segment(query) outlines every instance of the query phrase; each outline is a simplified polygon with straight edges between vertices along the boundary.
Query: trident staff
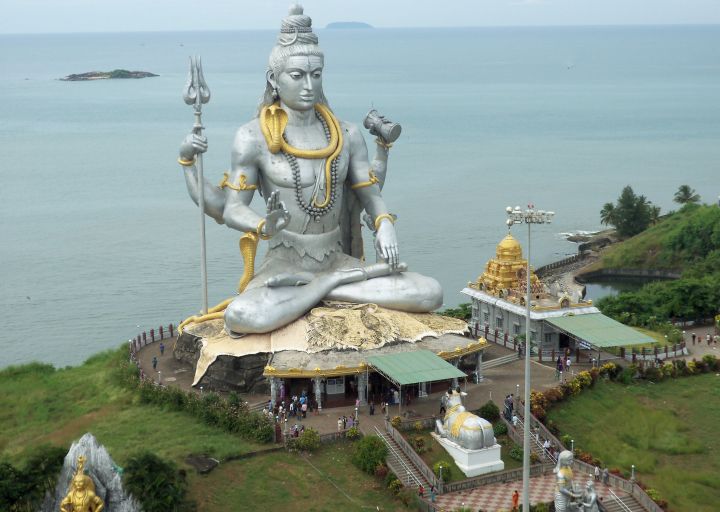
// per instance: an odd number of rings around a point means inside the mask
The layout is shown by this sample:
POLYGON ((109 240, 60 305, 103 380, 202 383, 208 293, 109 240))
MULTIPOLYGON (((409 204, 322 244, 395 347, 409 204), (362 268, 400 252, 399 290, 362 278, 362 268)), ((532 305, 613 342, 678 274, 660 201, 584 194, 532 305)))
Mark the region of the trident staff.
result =
MULTIPOLYGON (((210 99, 210 91, 203 76, 201 60, 198 56, 190 58, 188 78, 183 93, 183 98, 186 104, 193 106, 195 119, 192 132, 198 136, 202 135, 203 126, 201 121, 202 105, 208 103, 210 99)), ((208 310, 207 275, 206 250, 205 223, 205 199, 204 195, 203 154, 199 152, 196 157, 196 164, 198 173, 199 193, 198 203, 200 215, 201 257, 200 263, 201 271, 202 303, 202 315, 207 314, 208 310)))

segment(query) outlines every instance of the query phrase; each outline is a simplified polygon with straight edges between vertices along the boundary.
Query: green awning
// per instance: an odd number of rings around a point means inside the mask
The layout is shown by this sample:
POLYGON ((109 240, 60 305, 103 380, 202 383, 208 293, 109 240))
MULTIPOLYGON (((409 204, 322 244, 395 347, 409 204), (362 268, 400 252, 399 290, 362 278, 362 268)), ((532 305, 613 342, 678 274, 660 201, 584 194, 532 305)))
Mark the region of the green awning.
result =
POLYGON ((404 385, 465 377, 466 374, 431 351, 427 350, 415 350, 415 351, 368 357, 368 363, 386 377, 398 385, 404 385))
POLYGON ((605 348, 645 344, 656 343, 656 340, 636 330, 599 313, 546 318, 547 322, 578 339, 586 342, 596 348, 605 348))

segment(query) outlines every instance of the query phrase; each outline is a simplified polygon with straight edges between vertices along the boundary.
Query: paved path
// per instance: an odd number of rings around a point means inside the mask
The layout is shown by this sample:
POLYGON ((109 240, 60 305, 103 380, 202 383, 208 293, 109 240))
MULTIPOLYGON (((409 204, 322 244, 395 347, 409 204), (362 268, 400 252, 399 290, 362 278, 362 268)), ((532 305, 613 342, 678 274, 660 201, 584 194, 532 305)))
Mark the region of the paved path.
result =
MULTIPOLYGON (((438 511, 453 511, 463 506, 467 507, 471 510, 482 510, 486 512, 508 511, 512 509, 512 494, 516 490, 522 494, 522 481, 515 481, 489 485, 465 491, 437 496, 435 506, 438 511)), ((553 502, 555 491, 555 476, 552 472, 545 475, 532 478, 530 484, 530 504, 553 502)), ((595 483, 597 496, 604 501, 608 499, 610 487, 600 483, 595 483)), ((577 488, 584 489, 588 478, 584 475, 576 475, 574 481, 577 488)), ((618 489, 612 489, 621 499, 627 495, 618 489)))

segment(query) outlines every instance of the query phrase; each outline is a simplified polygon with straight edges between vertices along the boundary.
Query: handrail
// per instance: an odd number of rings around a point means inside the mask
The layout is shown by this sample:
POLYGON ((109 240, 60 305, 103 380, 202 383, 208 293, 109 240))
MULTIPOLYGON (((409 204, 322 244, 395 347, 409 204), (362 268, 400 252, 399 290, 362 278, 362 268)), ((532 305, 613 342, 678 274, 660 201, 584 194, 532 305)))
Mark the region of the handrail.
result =
MULTIPOLYGON (((540 452, 541 453, 548 458, 555 464, 558 460, 547 450, 544 447, 539 441, 539 437, 533 436, 532 432, 530 433, 531 443, 535 444, 540 452)), ((525 428, 524 423, 520 417, 518 416, 517 425, 513 425, 513 428, 517 429, 517 426, 521 426, 523 429, 525 428)), ((509 424, 512 425, 512 423, 509 424)), ((531 451, 532 454, 532 448, 531 451)))
POLYGON ((422 483, 417 477, 412 469, 406 464, 398 453, 385 437, 376 425, 374 428, 377 434, 383 441, 386 445, 403 467, 405 469, 408 476, 408 484, 411 484, 410 477, 411 475, 419 487, 422 483))
POLYGON ((619 505, 623 510, 625 512, 632 512, 631 508, 628 507, 612 490, 613 489, 608 489, 609 494, 611 495, 615 502, 619 504, 619 505))

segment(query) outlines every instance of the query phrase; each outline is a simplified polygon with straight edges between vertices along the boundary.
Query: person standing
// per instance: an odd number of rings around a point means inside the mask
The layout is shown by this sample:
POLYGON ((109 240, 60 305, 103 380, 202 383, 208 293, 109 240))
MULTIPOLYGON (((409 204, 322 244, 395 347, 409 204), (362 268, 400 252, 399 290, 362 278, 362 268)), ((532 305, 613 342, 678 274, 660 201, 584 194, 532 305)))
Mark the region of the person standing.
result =
POLYGON ((596 465, 594 468, 594 473, 595 481, 598 482, 600 481, 600 477, 601 473, 599 467, 596 465))
POLYGON ((337 423, 337 431, 340 432, 343 430, 343 421, 341 417, 339 417, 337 423))
POLYGON ((153 370, 157 370, 158 360, 157 356, 153 356, 152 360, 152 364, 153 370))
POLYGON ((514 512, 518 512, 519 510, 519 494, 518 490, 515 490, 512 496, 512 511, 514 512))
POLYGON ((161 356, 164 355, 164 351, 165 347, 164 343, 161 341, 159 345, 160 352, 161 356))

